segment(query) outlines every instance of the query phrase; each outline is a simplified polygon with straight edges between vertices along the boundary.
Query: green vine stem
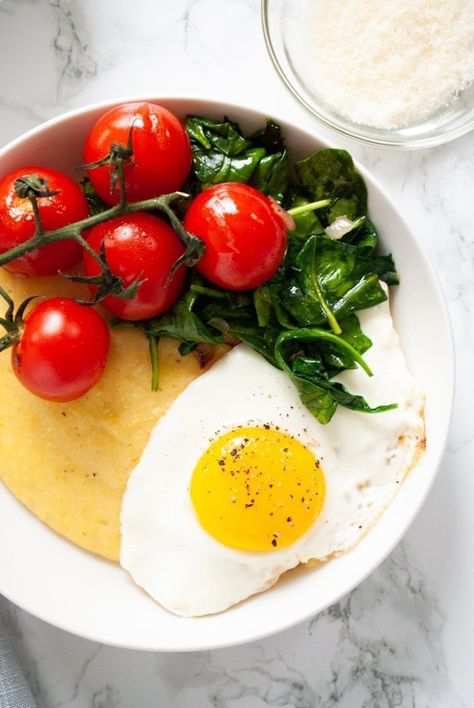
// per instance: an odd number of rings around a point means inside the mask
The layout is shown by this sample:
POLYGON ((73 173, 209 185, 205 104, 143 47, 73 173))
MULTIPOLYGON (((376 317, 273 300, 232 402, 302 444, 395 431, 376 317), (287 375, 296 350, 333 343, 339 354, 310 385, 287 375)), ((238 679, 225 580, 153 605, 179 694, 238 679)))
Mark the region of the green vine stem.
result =
POLYGON ((159 387, 159 369, 158 348, 159 338, 151 333, 146 333, 149 341, 149 350, 152 369, 151 390, 154 392, 158 391, 159 387))
POLYGON ((312 211, 330 206, 332 200, 328 199, 327 199, 317 201, 301 205, 301 206, 290 208, 288 212, 291 216, 295 216, 299 215, 312 211))
POLYGON ((102 262, 100 256, 93 250, 82 236, 82 232, 115 217, 140 211, 153 210, 160 210, 169 217, 173 227, 186 247, 185 257, 187 252, 192 260, 196 258, 197 242, 202 246, 204 252, 204 245, 200 239, 186 231, 184 227, 171 208, 171 204, 180 198, 189 198, 188 194, 181 192, 174 192, 159 197, 123 204, 119 204, 104 211, 68 225, 59 229, 48 231, 39 230, 28 240, 5 252, 0 255, 0 267, 37 249, 60 240, 69 239, 75 240, 92 256, 99 262, 102 262))
POLYGON ((108 266, 104 246, 98 254, 89 245, 82 232, 116 217, 140 211, 159 210, 167 216, 173 228, 185 247, 184 254, 176 261, 167 279, 172 277, 178 267, 182 265, 193 266, 203 255, 205 247, 201 239, 187 231, 172 209, 171 204, 179 198, 189 198, 188 194, 179 191, 149 199, 127 204, 126 192, 125 165, 133 162, 133 151, 132 140, 134 123, 130 128, 126 145, 113 143, 108 154, 104 158, 80 167, 88 170, 107 165, 110 172, 110 186, 112 193, 118 182, 120 195, 119 203, 115 206, 81 220, 55 230, 44 231, 41 222, 38 198, 51 197, 58 193, 49 189, 47 181, 35 174, 25 175, 15 181, 15 192, 22 198, 28 199, 31 205, 35 226, 35 233, 30 239, 0 255, 0 267, 37 249, 64 239, 75 240, 99 265, 100 275, 90 277, 79 275, 58 274, 75 282, 85 283, 95 288, 95 294, 90 302, 78 301, 84 304, 96 304, 109 295, 129 300, 134 297, 140 284, 139 276, 126 287, 121 278, 113 274, 108 266))

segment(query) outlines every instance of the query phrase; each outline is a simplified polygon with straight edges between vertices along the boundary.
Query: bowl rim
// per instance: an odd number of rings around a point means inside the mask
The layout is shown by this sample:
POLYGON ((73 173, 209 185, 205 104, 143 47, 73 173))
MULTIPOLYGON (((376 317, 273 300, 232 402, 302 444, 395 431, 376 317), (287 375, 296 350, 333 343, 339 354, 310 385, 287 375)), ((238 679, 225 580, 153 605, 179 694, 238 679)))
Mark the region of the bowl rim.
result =
MULTIPOLYGON (((411 244, 423 261, 436 293, 442 319, 439 324, 447 336, 447 351, 450 365, 443 375, 450 392, 442 434, 438 441, 439 452, 432 464, 432 473, 418 504, 405 519, 384 549, 358 576, 336 594, 326 606, 298 612, 277 621, 266 631, 250 631, 237 638, 221 638, 217 643, 206 638, 197 645, 189 643, 171 647, 161 643, 159 636, 155 645, 126 642, 128 640, 112 640, 99 631, 95 634, 74 627, 30 606, 25 602, 19 602, 10 594, 3 590, 0 582, 0 592, 12 602, 36 617, 62 630, 92 641, 127 649, 173 652, 202 651, 227 648, 256 641, 286 630, 312 618, 349 593, 369 576, 389 555, 407 532, 423 505, 437 475, 443 456, 451 423, 454 399, 455 365, 453 333, 445 297, 435 270, 422 246, 390 197, 377 179, 364 167, 354 160, 357 167, 371 189, 379 192, 395 211, 412 239, 411 244)), ((24 141, 48 130, 58 124, 100 109, 106 110, 121 103, 140 101, 162 102, 166 105, 170 103, 203 104, 216 112, 242 114, 242 120, 256 118, 264 120, 266 114, 259 109, 249 108, 241 104, 200 97, 182 96, 159 96, 148 94, 133 94, 92 103, 58 115, 38 125, 9 142, 0 149, 0 159, 8 152, 14 149, 24 141)), ((282 124, 287 126, 327 147, 335 147, 332 142, 314 130, 302 127, 292 119, 288 121, 272 112, 272 116, 282 124)), ((91 555, 106 563, 110 561, 91 555)))
POLYGON ((474 130, 474 118, 464 125, 441 134, 429 137, 408 138, 403 140, 396 140, 389 138, 375 138, 364 133, 363 125, 360 129, 347 127, 341 122, 337 122, 318 110, 317 106, 305 99, 283 69, 276 52, 270 27, 269 13, 272 0, 261 0, 261 22, 266 48, 274 68, 284 85, 292 96, 306 111, 311 116, 326 127, 342 135, 351 140, 372 146, 396 150, 407 150, 420 149, 438 146, 460 137, 474 130))

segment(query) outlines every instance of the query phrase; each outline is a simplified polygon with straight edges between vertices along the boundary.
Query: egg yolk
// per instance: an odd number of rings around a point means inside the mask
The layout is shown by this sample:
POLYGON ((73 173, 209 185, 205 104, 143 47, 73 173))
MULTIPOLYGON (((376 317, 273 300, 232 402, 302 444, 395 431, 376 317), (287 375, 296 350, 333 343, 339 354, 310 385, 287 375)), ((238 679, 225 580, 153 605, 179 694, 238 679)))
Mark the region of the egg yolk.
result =
POLYGON ((205 530, 218 541, 227 546, 248 551, 265 551, 287 547, 304 534, 314 522, 322 509, 325 493, 325 481, 319 462, 308 448, 289 434, 268 426, 258 427, 242 427, 224 434, 213 441, 195 467, 190 488, 191 498, 200 523, 205 530))

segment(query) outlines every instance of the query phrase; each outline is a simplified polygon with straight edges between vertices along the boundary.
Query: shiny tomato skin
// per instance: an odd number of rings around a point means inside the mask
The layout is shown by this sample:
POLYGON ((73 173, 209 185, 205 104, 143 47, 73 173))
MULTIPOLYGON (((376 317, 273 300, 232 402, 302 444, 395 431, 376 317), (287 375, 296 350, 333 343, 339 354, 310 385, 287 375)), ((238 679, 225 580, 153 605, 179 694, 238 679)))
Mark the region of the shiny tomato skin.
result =
MULTIPOLYGON (((15 181, 23 176, 34 174, 48 180, 48 188, 59 193, 50 197, 39 197, 38 204, 41 224, 44 231, 54 230, 88 217, 88 207, 87 202, 79 187, 70 177, 53 169, 36 166, 32 166, 13 171, 0 180, 0 254, 30 239, 34 234, 35 228, 31 203, 27 198, 22 198, 17 195, 14 188, 15 181)), ((29 276, 53 275, 59 271, 68 270, 81 259, 82 247, 73 240, 63 240, 45 246, 8 263, 5 267, 9 271, 29 276)))
POLYGON ((95 385, 102 375, 107 359, 110 343, 109 329, 102 317, 91 307, 84 306, 68 298, 53 298, 39 303, 26 315, 20 340, 12 347, 12 367, 18 379, 30 392, 44 399, 59 402, 72 401, 84 395, 95 385))
MULTIPOLYGON (((113 274, 119 276, 127 287, 138 277, 141 283, 135 296, 130 301, 111 296, 106 297, 101 303, 106 309, 115 315, 128 320, 142 320, 161 314, 170 308, 177 299, 184 285, 185 275, 185 267, 181 266, 168 282, 168 276, 175 262, 184 252, 184 247, 179 238, 170 226, 159 218, 143 211, 117 217, 92 228, 87 235, 88 244, 99 254, 103 242, 106 261, 113 274)), ((84 251, 83 259, 85 271, 88 276, 99 275, 98 265, 91 255, 84 251)))
MULTIPOLYGON (((111 145, 115 142, 126 147, 132 123, 132 139, 133 161, 125 166, 126 194, 128 201, 137 201, 154 197, 178 190, 184 182, 190 171, 192 156, 190 142, 183 125, 180 120, 164 107, 147 102, 137 102, 116 106, 99 118, 92 128, 86 140, 84 154, 84 160, 86 164, 102 159, 110 152, 111 145)), ((119 189, 118 184, 112 193, 110 186, 110 170, 108 164, 88 170, 88 175, 94 188, 102 199, 111 206, 119 202, 119 189)))
POLYGON ((283 258, 287 243, 287 227, 268 197, 250 186, 234 182, 216 184, 200 193, 191 204, 185 216, 184 223, 186 229, 202 239, 206 247, 205 254, 197 264, 197 268, 210 282, 230 290, 245 290, 255 288, 270 279, 276 272, 283 258))

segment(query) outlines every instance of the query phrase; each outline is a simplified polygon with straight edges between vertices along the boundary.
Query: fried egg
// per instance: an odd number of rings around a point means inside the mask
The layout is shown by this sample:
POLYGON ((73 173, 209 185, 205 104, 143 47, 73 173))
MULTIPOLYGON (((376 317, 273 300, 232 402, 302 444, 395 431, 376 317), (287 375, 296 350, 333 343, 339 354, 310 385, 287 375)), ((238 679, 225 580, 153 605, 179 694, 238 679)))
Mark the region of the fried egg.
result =
POLYGON ((339 406, 330 424, 322 425, 307 411, 290 379, 246 345, 239 345, 185 389, 154 429, 140 461, 130 477, 121 510, 121 564, 135 581, 165 608, 180 616, 198 616, 219 612, 273 585, 284 571, 313 560, 323 561, 351 549, 387 507, 424 446, 423 397, 407 368, 386 302, 359 314, 362 328, 373 342, 365 357, 375 376, 369 377, 360 369, 346 371, 337 378, 353 391, 362 394, 372 406, 397 402, 397 409, 373 415, 356 412, 339 406))

